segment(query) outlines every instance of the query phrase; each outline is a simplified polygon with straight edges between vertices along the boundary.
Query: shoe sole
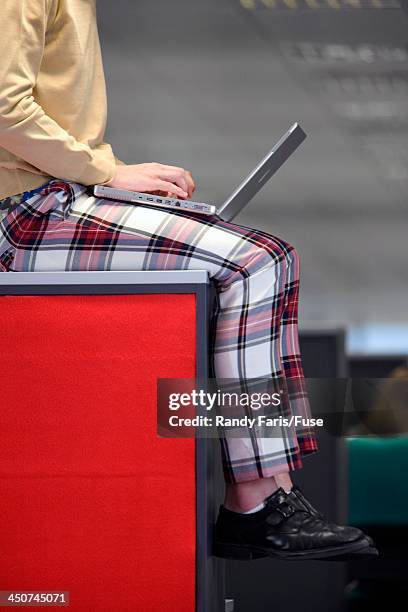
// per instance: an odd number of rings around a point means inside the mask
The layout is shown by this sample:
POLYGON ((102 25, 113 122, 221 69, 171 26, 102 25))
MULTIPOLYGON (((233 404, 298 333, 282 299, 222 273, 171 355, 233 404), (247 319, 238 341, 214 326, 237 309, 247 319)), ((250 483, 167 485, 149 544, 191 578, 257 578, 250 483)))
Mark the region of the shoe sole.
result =
MULTIPOLYGON (((342 557, 349 555, 360 553, 367 553, 371 547, 367 545, 367 540, 361 539, 347 544, 317 549, 292 552, 269 550, 257 547, 224 543, 216 542, 214 549, 214 555, 223 558, 234 560, 251 560, 268 557, 284 560, 292 560, 329 559, 332 557, 342 557)), ((373 556, 379 555, 377 549, 373 549, 377 552, 373 556)))
POLYGON ((342 562, 353 561, 351 562, 368 561, 373 560, 379 557, 379 553, 378 549, 374 546, 370 546, 367 549, 360 552, 339 555, 335 557, 331 557, 326 559, 328 561, 337 561, 342 562))

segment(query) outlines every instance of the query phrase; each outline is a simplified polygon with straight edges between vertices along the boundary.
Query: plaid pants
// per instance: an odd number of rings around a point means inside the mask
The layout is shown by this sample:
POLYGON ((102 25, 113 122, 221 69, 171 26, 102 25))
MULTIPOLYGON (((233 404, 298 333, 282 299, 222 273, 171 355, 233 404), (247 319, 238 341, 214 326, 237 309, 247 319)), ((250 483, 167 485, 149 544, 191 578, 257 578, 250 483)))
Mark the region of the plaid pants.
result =
MULTIPOLYGON (((213 345, 211 357, 214 377, 244 381, 262 377, 295 380, 299 391, 290 399, 292 413, 309 417, 308 397, 303 390, 303 374, 298 341, 297 318, 299 283, 299 260, 295 249, 282 239, 263 232, 224 221, 217 217, 198 216, 191 213, 109 201, 90 196, 83 185, 54 180, 33 193, 14 197, 0 203, 0 208, 7 209, 0 224, 0 271, 186 270, 191 269, 206 269, 216 287, 217 303, 212 319, 213 345)), ((297 427, 292 434, 285 433, 280 437, 256 437, 221 439, 221 445, 225 478, 227 482, 241 482, 269 476, 302 467, 302 456, 318 449, 314 431, 307 427, 297 427)))

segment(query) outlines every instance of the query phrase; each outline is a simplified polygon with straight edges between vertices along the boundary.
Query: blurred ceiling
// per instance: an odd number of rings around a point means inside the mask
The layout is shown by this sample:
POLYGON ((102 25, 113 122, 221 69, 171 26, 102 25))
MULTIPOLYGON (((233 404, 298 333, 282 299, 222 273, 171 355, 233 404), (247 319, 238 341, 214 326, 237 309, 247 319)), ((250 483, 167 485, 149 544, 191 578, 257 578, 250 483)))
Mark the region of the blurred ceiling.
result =
POLYGON ((110 106, 108 137, 118 156, 128 162, 157 161, 185 166, 192 171, 199 185, 198 198, 217 203, 224 199, 291 124, 298 120, 310 137, 235 221, 278 234, 295 244, 302 256, 302 295, 301 320, 304 325, 408 322, 408 198, 408 21, 406 7, 398 0, 171 0, 150 0, 144 3, 133 0, 98 0, 99 22, 107 77, 110 106))

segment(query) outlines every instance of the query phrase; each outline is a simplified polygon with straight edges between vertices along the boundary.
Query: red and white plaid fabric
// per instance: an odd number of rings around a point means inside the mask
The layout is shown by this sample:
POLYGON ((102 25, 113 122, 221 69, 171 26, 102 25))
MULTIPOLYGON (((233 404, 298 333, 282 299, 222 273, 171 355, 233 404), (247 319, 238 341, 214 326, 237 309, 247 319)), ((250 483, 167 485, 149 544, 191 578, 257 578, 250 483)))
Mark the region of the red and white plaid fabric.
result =
MULTIPOLYGON (((27 199, 9 198, 10 207, 0 223, 0 271, 180 270, 207 269, 216 288, 217 302, 212 321, 213 340, 212 359, 214 377, 221 379, 234 379, 247 385, 250 380, 260 378, 286 379, 296 383, 297 391, 290 399, 289 409, 293 414, 310 417, 308 399, 304 391, 302 366, 298 342, 297 318, 299 287, 299 259, 294 247, 277 237, 213 217, 200 216, 189 213, 99 199, 91 196, 83 185, 54 180, 27 199)), ((250 434, 246 438, 221 439, 225 478, 227 482, 240 482, 269 476, 302 467, 302 455, 314 452, 317 448, 314 430, 307 427, 297 427, 292 433, 285 431, 282 436, 262 437, 250 434)), ((7 209, 7 201, 2 201, 0 208, 7 209)))

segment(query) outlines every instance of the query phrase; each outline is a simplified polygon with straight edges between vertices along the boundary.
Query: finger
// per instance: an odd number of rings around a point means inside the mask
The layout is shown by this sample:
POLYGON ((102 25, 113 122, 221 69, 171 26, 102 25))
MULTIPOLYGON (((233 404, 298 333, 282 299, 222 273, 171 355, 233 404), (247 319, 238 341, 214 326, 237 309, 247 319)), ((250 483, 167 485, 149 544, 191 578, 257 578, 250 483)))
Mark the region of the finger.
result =
POLYGON ((188 188, 189 196, 190 198, 192 196, 196 188, 196 186, 191 173, 192 172, 186 171, 186 179, 188 184, 188 188))
POLYGON ((186 177, 185 172, 183 171, 171 169, 172 170, 162 170, 157 177, 163 180, 169 181, 177 185, 181 188, 189 195, 189 186, 186 177))
POLYGON ((155 164, 158 170, 159 174, 163 178, 171 178, 172 181, 175 181, 176 177, 179 176, 183 177, 186 182, 186 189, 185 189, 188 193, 189 197, 191 197, 195 190, 196 186, 192 176, 191 172, 184 169, 184 168, 162 164, 155 164))
POLYGON ((164 173, 160 178, 167 180, 174 184, 176 184, 181 188, 189 195, 189 187, 188 183, 184 174, 180 174, 178 177, 171 173, 168 174, 164 173))
POLYGON ((194 192, 196 187, 191 172, 188 171, 183 169, 183 175, 187 185, 187 190, 190 198, 191 198, 194 192))
POLYGON ((183 199, 188 198, 188 192, 184 190, 180 187, 172 182, 159 179, 153 179, 153 185, 152 189, 161 191, 170 192, 183 199))
POLYGON ((178 185, 188 193, 188 197, 192 196, 196 188, 196 186, 192 174, 187 170, 178 166, 170 166, 166 164, 161 164, 155 163, 154 165, 159 176, 164 179, 169 179, 173 182, 177 182, 178 185), (179 184, 177 181, 177 177, 180 177, 181 181, 179 184), (186 183, 184 185, 183 179, 186 183))

